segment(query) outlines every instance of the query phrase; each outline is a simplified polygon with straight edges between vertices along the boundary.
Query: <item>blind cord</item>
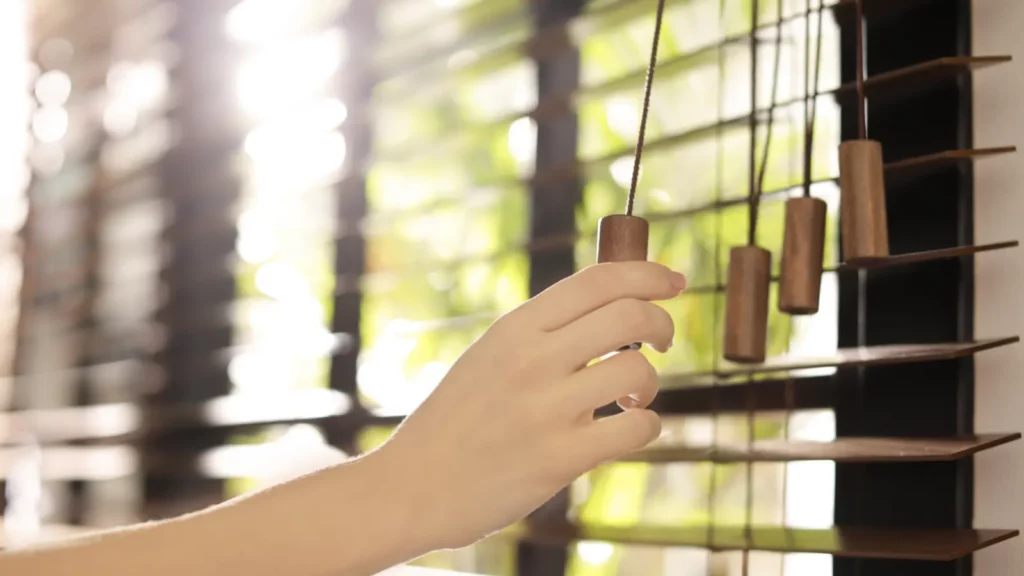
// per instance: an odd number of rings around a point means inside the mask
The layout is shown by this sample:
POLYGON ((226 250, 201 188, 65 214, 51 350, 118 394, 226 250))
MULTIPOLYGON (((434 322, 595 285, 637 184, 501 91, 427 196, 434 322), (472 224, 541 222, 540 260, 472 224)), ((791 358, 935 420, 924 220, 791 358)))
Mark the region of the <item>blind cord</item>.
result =
MULTIPOLYGON (((751 192, 750 205, 750 220, 748 240, 748 244, 753 247, 756 243, 757 215, 768 164, 770 148, 773 134, 774 120, 780 73, 783 29, 783 2, 779 0, 778 5, 774 59, 771 91, 766 130, 766 137, 755 189, 751 192)), ((756 21, 754 30, 751 40, 756 46, 756 21)), ((752 115, 756 116, 756 102, 752 102, 752 115)))
POLYGON ((816 122, 817 101, 819 86, 823 26, 822 25, 824 9, 823 3, 819 5, 817 15, 817 34, 815 52, 815 62, 813 80, 813 86, 808 85, 811 81, 811 49, 810 45, 811 37, 810 19, 811 15, 811 0, 808 0, 808 10, 805 23, 806 29, 805 90, 806 97, 805 102, 806 130, 805 139, 804 178, 804 197, 810 197, 811 193, 812 169, 814 137, 814 129, 816 122))
POLYGON ((658 0, 652 46, 647 70, 637 145, 635 149, 634 162, 630 187, 628 195, 625 215, 633 215, 641 161, 649 112, 652 87, 656 68, 658 48, 666 0, 658 0))
POLYGON ((863 0, 856 0, 856 7, 856 81, 858 104, 858 129, 859 139, 863 140, 867 138, 866 104, 866 100, 864 92, 864 53, 865 49, 863 31, 863 0))

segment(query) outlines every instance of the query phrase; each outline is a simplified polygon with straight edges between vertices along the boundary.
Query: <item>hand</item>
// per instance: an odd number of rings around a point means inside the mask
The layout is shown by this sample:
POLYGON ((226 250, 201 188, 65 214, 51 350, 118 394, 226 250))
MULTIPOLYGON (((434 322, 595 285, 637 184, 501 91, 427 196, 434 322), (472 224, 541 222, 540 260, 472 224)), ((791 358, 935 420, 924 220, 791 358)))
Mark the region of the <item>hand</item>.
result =
POLYGON ((643 342, 664 353, 671 346, 674 328, 670 315, 650 301, 674 298, 685 286, 684 276, 649 261, 595 265, 561 282, 499 319, 463 354, 430 397, 402 425, 391 440, 369 458, 386 458, 389 471, 406 476, 412 529, 427 534, 430 549, 463 547, 526 516, 587 470, 647 445, 660 434, 660 417, 646 409, 657 393, 657 374, 640 352, 623 351, 596 363, 591 362, 634 342, 643 342), (625 412, 595 421, 594 411, 617 400, 625 412))

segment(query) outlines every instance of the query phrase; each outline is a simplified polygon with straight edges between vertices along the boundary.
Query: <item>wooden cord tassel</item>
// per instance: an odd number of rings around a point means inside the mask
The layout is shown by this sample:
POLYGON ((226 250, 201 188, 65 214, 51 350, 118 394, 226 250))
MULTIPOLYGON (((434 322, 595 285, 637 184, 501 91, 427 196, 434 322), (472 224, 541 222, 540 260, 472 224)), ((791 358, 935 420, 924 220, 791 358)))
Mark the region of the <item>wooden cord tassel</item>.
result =
MULTIPOLYGON (((647 261, 649 230, 649 223, 645 219, 633 215, 635 199, 639 180, 641 162, 653 83, 656 70, 658 48, 665 8, 666 0, 658 0, 655 18, 655 27, 645 83, 640 122, 630 187, 628 194, 625 214, 610 215, 600 219, 598 229, 598 263, 636 261, 647 261)), ((641 343, 624 346, 621 350, 640 349, 641 343)))
POLYGON ((822 275, 827 206, 823 200, 811 197, 801 197, 788 200, 785 206, 785 227, 779 293, 779 310, 792 315, 806 315, 815 314, 818 310, 822 275))
MULTIPOLYGON (((643 261, 647 260, 649 231, 649 222, 643 218, 631 215, 617 214, 604 217, 599 221, 598 234, 598 263, 614 262, 643 261)), ((636 350, 641 347, 639 342, 623 348, 636 350)))
POLYGON ((785 227, 781 266, 778 307, 780 311, 793 315, 809 315, 818 313, 822 277, 827 208, 826 202, 811 196, 811 182, 816 105, 821 59, 822 20, 824 7, 819 5, 818 17, 817 48, 812 84, 811 51, 811 5, 809 0, 806 20, 805 93, 804 197, 787 200, 785 207, 785 227))
MULTIPOLYGON (((750 142, 750 177, 748 245, 731 248, 726 290, 725 331, 723 357, 729 361, 739 363, 761 363, 766 359, 770 277, 772 256, 769 251, 756 245, 757 235, 758 210, 769 159, 780 71, 783 30, 783 3, 779 2, 776 29, 774 68, 772 76, 771 104, 768 110, 767 129, 759 172, 756 163, 757 135, 757 42, 751 42, 751 113, 749 118, 750 142)), ((752 31, 758 28, 758 1, 754 0, 751 6, 752 31)))
POLYGON ((731 248, 726 293, 724 359, 738 363, 760 363, 765 360, 766 354, 771 254, 768 250, 757 246, 749 245, 731 248))
POLYGON ((881 143, 867 139, 866 101, 864 90, 864 58, 863 7, 862 0, 856 0, 856 22, 855 20, 857 60, 856 81, 857 85, 858 139, 843 142, 840 147, 841 224, 843 255, 844 260, 851 261, 889 257, 889 253, 883 159, 881 143))
POLYGON ((841 224, 843 255, 845 261, 881 258, 889 257, 889 245, 887 225, 886 198, 881 143, 871 140, 860 139, 843 142, 840 149, 841 224))

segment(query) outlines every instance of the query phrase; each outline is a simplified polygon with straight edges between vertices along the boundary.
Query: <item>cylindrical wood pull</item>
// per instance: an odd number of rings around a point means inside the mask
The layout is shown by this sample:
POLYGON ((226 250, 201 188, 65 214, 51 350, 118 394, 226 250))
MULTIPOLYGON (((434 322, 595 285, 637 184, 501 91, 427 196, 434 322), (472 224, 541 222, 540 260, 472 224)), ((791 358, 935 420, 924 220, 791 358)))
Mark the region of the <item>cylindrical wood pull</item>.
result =
POLYGON ((765 361, 768 313, 768 303, 771 261, 771 252, 756 246, 742 246, 731 249, 726 296, 724 358, 735 363, 759 363, 765 361))
POLYGON ((619 214, 604 217, 599 221, 598 238, 598 252, 597 259, 599 263, 633 261, 643 261, 647 259, 648 251, 649 222, 641 217, 619 214))
POLYGON ((840 150, 841 221, 843 256, 844 261, 889 257, 889 252, 884 175, 881 143, 871 140, 852 140, 841 143, 840 150))
POLYGON ((785 225, 783 250, 781 260, 781 272, 779 294, 779 310, 794 315, 805 315, 817 313, 818 309, 823 266, 823 259, 827 206, 823 200, 811 197, 801 197, 788 200, 785 206, 785 225))
MULTIPOLYGON (((599 221, 598 236, 598 263, 634 261, 646 261, 648 254, 649 224, 647 220, 636 216, 620 214, 605 216, 599 221)), ((621 350, 638 350, 642 347, 640 343, 634 343, 630 346, 626 346, 621 350)))

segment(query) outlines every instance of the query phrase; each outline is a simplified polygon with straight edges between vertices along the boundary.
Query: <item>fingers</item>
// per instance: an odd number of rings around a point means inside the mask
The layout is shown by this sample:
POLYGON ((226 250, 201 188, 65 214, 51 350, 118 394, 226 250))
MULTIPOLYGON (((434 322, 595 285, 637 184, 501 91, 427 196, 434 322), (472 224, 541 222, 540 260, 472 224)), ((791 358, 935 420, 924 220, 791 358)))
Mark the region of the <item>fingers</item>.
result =
POLYGON ((594 421, 583 428, 579 445, 590 467, 596 466, 622 457, 630 453, 643 448, 659 437, 661 430, 661 419, 654 411, 643 409, 633 409, 594 421))
POLYGON ((628 262, 599 264, 588 268, 555 284, 520 308, 519 313, 530 317, 538 329, 546 331, 556 330, 592 312, 617 300, 629 298, 638 300, 655 301, 673 298, 685 288, 685 278, 680 274, 654 262, 628 262))
POLYGON ((635 342, 648 343, 658 351, 665 352, 671 346, 674 334, 674 323, 668 312, 653 303, 632 299, 623 299, 614 301, 578 319, 550 335, 554 342, 553 348, 560 351, 560 361, 564 361, 564 369, 575 370, 591 361, 635 342))
POLYGON ((634 351, 625 351, 573 374, 559 391, 564 394, 563 403, 568 410, 576 414, 592 411, 616 401, 620 401, 628 407, 646 408, 654 399, 658 391, 658 378, 655 369, 641 353, 634 351))

